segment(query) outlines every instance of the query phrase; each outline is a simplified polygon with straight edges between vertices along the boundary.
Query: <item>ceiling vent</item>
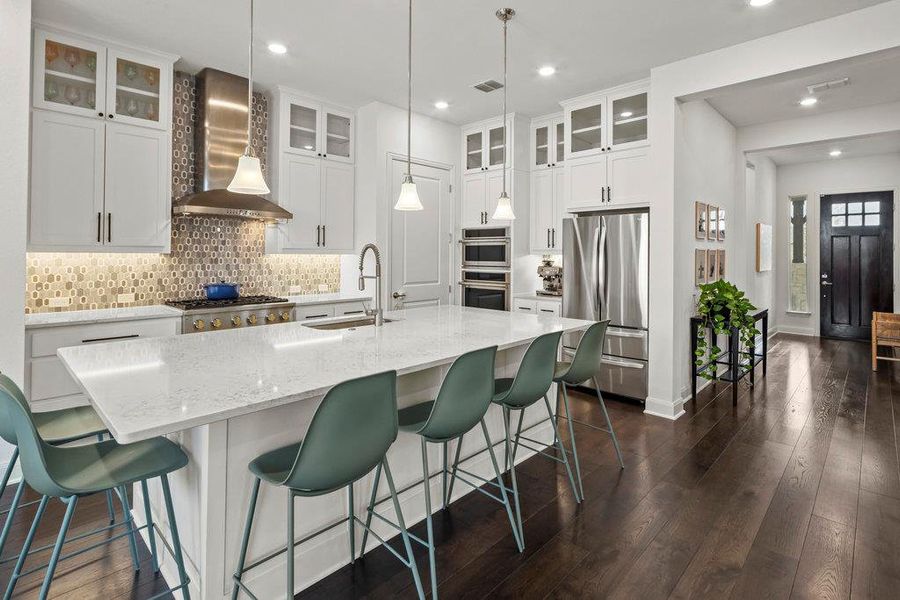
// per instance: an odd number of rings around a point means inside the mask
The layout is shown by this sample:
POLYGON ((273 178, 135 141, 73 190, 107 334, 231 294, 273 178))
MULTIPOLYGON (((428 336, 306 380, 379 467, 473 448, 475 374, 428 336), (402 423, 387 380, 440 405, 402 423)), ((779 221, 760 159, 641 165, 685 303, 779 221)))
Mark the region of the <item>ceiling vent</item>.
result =
POLYGON ((810 95, 814 95, 822 92, 839 88, 849 85, 850 81, 848 77, 842 78, 807 86, 807 90, 810 95))
POLYGON ((503 88, 503 84, 495 80, 487 80, 474 85, 473 87, 478 90, 487 93, 489 93, 503 88))

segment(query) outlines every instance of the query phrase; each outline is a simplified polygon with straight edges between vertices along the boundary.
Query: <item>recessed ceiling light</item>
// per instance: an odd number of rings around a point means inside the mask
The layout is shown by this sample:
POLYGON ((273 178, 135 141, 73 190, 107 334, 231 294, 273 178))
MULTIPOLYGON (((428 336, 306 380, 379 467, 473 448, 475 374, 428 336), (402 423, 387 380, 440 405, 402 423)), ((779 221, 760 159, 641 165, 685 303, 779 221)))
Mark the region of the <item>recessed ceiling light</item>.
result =
POLYGON ((548 77, 553 75, 556 71, 555 67, 547 65, 549 66, 544 66, 539 69, 538 72, 541 76, 548 77))
POLYGON ((436 109, 443 110, 447 109, 449 107, 449 103, 445 101, 438 101, 433 104, 436 109))
POLYGON ((810 107, 815 105, 818 101, 817 97, 810 96, 804 98, 800 100, 799 104, 804 107, 810 107))
POLYGON ((842 155, 842 151, 838 149, 837 149, 830 151, 829 154, 832 157, 837 157, 842 155))
POLYGON ((285 54, 287 50, 286 46, 280 43, 274 42, 268 45, 269 51, 273 53, 278 55, 285 54))
POLYGON ((625 111, 621 113, 620 112, 620 117, 623 118, 629 118, 633 116, 633 112, 631 111, 625 111))
POLYGON ((774 1, 772 0, 748 0, 749 5, 753 7, 760 7, 765 6, 774 1))

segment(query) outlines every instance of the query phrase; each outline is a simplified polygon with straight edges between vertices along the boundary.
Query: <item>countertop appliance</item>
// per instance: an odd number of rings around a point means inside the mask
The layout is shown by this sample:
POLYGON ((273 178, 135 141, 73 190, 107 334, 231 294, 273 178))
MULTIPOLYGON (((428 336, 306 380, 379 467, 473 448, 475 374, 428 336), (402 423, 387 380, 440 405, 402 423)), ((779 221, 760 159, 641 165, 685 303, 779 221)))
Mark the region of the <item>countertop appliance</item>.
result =
MULTIPOLYGON (((565 291, 562 300, 562 313, 564 317, 591 320, 610 320, 598 380, 601 391, 645 401, 648 393, 648 356, 649 232, 649 215, 647 211, 620 213, 584 213, 563 220, 563 269, 566 274, 565 291)), ((580 340, 580 332, 563 336, 563 354, 571 358, 580 340)))
POLYGON ((474 269, 462 268, 462 278, 459 284, 461 288, 461 304, 464 306, 497 310, 510 310, 510 272, 506 270, 474 269))
POLYGON ((510 236, 508 228, 502 227, 492 228, 473 228, 463 229, 460 241, 462 248, 462 268, 493 268, 508 269, 511 264, 511 253, 510 236))
POLYGON ((166 301, 166 305, 185 311, 182 317, 181 333, 192 333, 210 330, 228 329, 288 322, 295 320, 295 303, 283 298, 268 296, 243 296, 235 298, 219 300, 197 299, 174 300, 166 301))
POLYGON ((536 290, 537 296, 562 296, 562 267, 553 264, 553 260, 551 256, 545 255, 537 269, 537 273, 542 279, 542 289, 536 290))

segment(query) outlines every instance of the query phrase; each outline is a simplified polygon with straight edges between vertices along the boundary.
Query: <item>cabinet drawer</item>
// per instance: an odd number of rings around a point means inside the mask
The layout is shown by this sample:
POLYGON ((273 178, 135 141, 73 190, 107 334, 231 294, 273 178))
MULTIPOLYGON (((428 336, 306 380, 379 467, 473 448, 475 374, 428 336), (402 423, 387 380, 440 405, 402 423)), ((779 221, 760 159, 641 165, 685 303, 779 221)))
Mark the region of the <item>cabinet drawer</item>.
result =
POLYGON ((335 316, 335 309, 334 305, 316 305, 312 306, 300 306, 296 307, 296 319, 300 321, 308 319, 331 317, 335 316))
POLYGON ((37 359, 31 362, 31 402, 64 396, 80 394, 81 390, 69 374, 59 358, 52 356, 37 359))
POLYGON ((35 331, 31 336, 31 354, 33 358, 56 355, 57 348, 81 345, 87 343, 95 343, 142 337, 154 337, 178 334, 179 318, 137 321, 105 323, 100 324, 50 328, 43 330, 35 331))
POLYGON ((537 308, 537 303, 535 300, 521 299, 513 299, 513 308, 514 312, 536 314, 538 309, 537 308))
POLYGON ((561 303, 552 301, 538 301, 536 304, 538 313, 548 315, 560 316, 561 312, 561 303))
POLYGON ((647 361, 641 361, 608 356, 604 355, 601 362, 598 380, 601 391, 612 393, 645 401, 648 393, 648 365, 647 361))
POLYGON ((366 305, 362 302, 353 302, 351 303, 343 303, 335 305, 334 312, 335 316, 365 315, 366 305))

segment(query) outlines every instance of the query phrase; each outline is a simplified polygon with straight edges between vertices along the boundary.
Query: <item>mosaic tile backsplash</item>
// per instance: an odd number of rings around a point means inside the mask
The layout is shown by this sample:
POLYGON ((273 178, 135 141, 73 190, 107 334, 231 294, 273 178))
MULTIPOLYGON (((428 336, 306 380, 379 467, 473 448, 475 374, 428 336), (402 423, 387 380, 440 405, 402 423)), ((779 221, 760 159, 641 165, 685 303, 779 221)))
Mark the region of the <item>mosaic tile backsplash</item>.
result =
MULTIPOLYGON (((27 257, 26 313, 159 304, 168 299, 203 297, 202 284, 222 280, 243 283, 242 293, 281 295, 338 291, 340 287, 340 257, 323 255, 265 255, 265 224, 255 221, 189 216, 173 218, 171 254, 71 253, 29 253, 27 257), (70 303, 64 307, 51 307, 48 300, 59 297, 70 298, 70 303), (118 303, 118 294, 135 294, 134 302, 118 303)), ((175 72, 173 115, 173 156, 172 189, 174 199, 194 190, 194 120, 196 104, 194 76, 175 72)), ((253 111, 253 144, 266 172, 267 154, 268 98, 262 94, 254 94, 253 111)))

